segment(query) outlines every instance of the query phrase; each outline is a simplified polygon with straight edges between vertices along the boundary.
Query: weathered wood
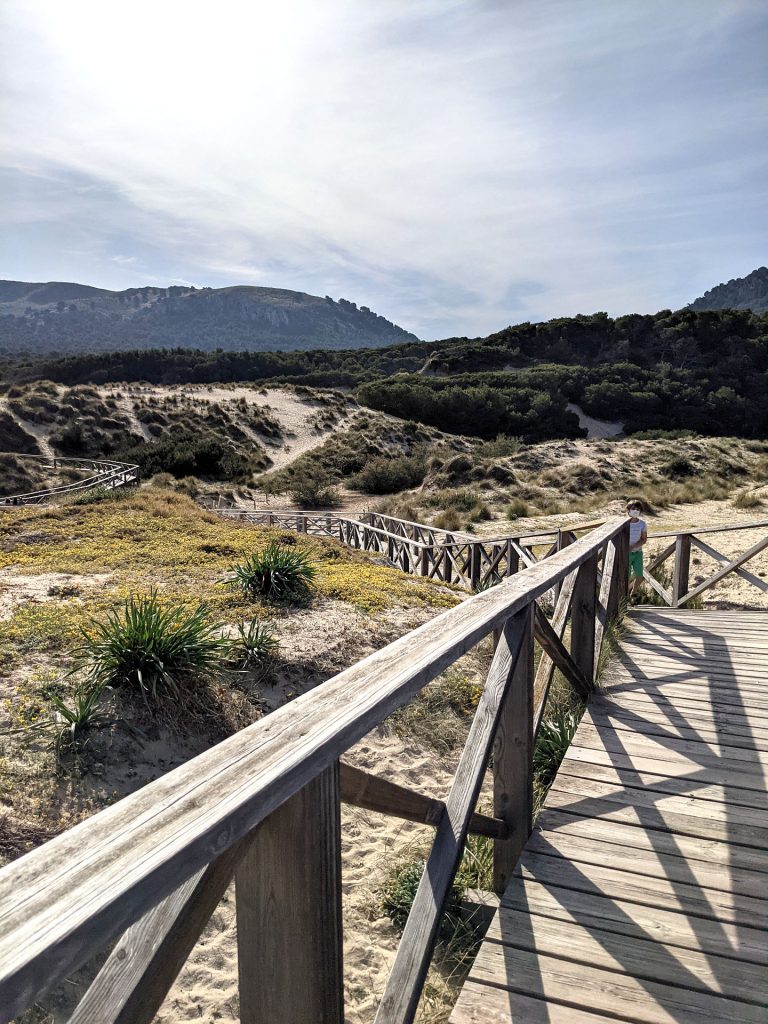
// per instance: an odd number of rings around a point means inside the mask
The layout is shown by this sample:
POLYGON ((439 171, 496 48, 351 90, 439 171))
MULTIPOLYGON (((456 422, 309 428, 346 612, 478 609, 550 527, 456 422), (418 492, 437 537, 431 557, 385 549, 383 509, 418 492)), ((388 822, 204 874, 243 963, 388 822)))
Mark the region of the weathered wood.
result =
POLYGON ((581 669, 575 662, 557 634, 537 604, 534 609, 534 636, 549 658, 571 684, 577 692, 586 697, 592 692, 592 685, 581 669))
POLYGON ((512 683, 519 658, 530 648, 530 611, 527 606, 523 611, 505 622, 484 689, 466 741, 446 803, 446 812, 442 818, 416 894, 376 1017, 377 1024, 411 1024, 415 1015, 421 991, 435 943, 442 910, 461 858, 471 813, 477 799, 504 701, 512 683))
POLYGON ((680 533, 675 542, 675 555, 672 588, 672 607, 678 607, 683 596, 687 592, 689 583, 691 540, 690 535, 680 533))
POLYGON ((347 749, 507 618, 520 612, 585 561, 621 527, 615 520, 549 559, 446 612, 349 669, 0 871, 0 1006, 11 1017, 28 1007, 38 994, 78 967, 198 870, 218 856, 336 760, 347 749))
MULTIPOLYGON (((731 559, 700 539, 691 535, 689 539, 692 544, 701 551, 722 564, 729 564, 731 559)), ((768 592, 768 583, 741 567, 738 566, 733 568, 733 573, 763 592, 768 592)))
POLYGON ((571 608, 571 657, 589 683, 590 690, 593 686, 595 671, 595 640, 597 553, 596 549, 580 566, 576 577, 571 608))
POLYGON ((761 1005, 764 997, 764 986, 737 962, 729 958, 660 944, 639 932, 631 937, 599 929, 584 928, 572 923, 503 907, 493 922, 485 938, 491 942, 555 956, 561 955, 564 947, 570 951, 570 960, 612 970, 623 975, 635 973, 637 977, 677 985, 704 992, 718 993, 732 999, 761 1005))
POLYGON ((643 579, 653 590, 660 595, 667 605, 671 606, 673 599, 671 593, 657 580, 651 574, 645 567, 643 570, 643 579))
MULTIPOLYGON (((445 811, 445 804, 442 800, 431 798, 411 789, 395 784, 341 761, 340 768, 341 798, 343 802, 403 819, 437 827, 445 811)), ((508 827, 503 820, 475 813, 471 817, 468 831, 473 834, 503 839, 508 835, 508 827)))
MULTIPOLYGON (((534 699, 533 622, 529 612, 527 616, 518 657, 514 669, 511 683, 503 703, 493 747, 493 788, 494 810, 495 816, 506 822, 509 832, 505 841, 494 843, 493 886, 495 893, 503 892, 531 831, 533 810, 533 703, 534 699)), ((538 606, 534 605, 535 612, 542 614, 538 606)))
MULTIPOLYGON (((543 650, 534 679, 534 713, 533 717, 534 739, 538 734, 543 718, 545 706, 555 667, 554 663, 543 650)), ((552 627, 556 634, 561 640, 564 635, 571 607, 572 598, 576 579, 575 571, 562 582, 558 599, 552 618, 552 627)))
POLYGON ((653 557, 649 561, 646 567, 647 571, 651 573, 668 559, 675 552, 676 546, 676 541, 673 541, 653 557))
POLYGON ((341 837, 338 769, 335 765, 320 774, 268 818, 256 832, 236 873, 236 893, 240 1024, 274 1024, 277 1020, 298 1024, 344 1024, 341 900, 341 837))
POLYGON ((215 863, 195 874, 127 930, 120 939, 69 1019, 68 1024, 151 1024, 176 978, 232 879, 235 868, 247 849, 250 838, 246 837, 219 857, 215 863))
POLYGON ((630 936, 652 936, 656 941, 675 948, 698 950, 705 954, 732 957, 745 973, 753 963, 763 968, 768 964, 768 935, 765 930, 741 929, 729 923, 689 917, 684 914, 633 902, 629 891, 621 898, 607 899, 602 896, 520 878, 503 896, 501 907, 543 915, 558 921, 578 922, 586 929, 593 931, 597 929, 630 936))
POLYGON ((713 575, 679 598, 679 605, 685 604, 717 583, 735 569, 743 564, 768 547, 768 535, 740 555, 730 561, 713 575))

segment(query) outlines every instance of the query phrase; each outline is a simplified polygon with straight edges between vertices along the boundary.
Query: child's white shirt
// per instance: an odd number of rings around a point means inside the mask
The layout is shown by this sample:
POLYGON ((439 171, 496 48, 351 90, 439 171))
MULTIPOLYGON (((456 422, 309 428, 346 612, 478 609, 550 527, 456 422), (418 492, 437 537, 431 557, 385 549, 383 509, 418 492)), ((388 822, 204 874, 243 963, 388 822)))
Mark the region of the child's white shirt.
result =
POLYGON ((639 518, 637 519, 630 519, 630 546, 632 547, 640 541, 643 532, 646 528, 646 522, 639 518))

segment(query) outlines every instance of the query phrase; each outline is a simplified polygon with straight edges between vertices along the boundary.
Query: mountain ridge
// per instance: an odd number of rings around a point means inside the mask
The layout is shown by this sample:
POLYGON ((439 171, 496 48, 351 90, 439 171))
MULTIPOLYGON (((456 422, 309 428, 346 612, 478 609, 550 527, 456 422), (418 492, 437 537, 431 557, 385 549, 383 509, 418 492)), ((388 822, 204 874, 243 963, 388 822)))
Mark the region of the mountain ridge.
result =
POLYGON ((757 313, 768 312, 768 267, 762 266, 741 278, 735 278, 715 286, 689 304, 687 308, 699 311, 725 309, 723 308, 750 310, 757 313))
POLYGON ((419 340, 416 336, 365 307, 343 298, 336 300, 287 289, 235 284, 221 288, 185 286, 146 286, 115 291, 72 282, 29 282, 2 280, 0 284, 0 347, 7 351, 41 352, 45 351, 80 352, 162 347, 228 348, 246 351, 287 350, 307 348, 351 348, 378 347, 419 340))

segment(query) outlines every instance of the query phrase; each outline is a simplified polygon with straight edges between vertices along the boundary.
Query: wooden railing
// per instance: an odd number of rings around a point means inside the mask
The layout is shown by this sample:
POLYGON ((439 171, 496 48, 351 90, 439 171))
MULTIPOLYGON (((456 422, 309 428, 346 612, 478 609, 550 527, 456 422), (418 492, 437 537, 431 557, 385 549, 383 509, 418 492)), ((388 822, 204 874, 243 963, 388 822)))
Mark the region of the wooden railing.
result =
POLYGON ((230 880, 235 877, 241 1024, 343 1024, 340 801, 435 826, 435 838, 376 1018, 379 1024, 404 1024, 413 1020, 445 904, 469 831, 494 837, 494 888, 502 892, 531 829, 533 746, 555 666, 584 694, 590 692, 607 622, 620 614, 627 583, 628 524, 615 519, 493 588, 472 597, 0 871, 0 1021, 5 1024, 44 992, 114 943, 102 967, 70 1019, 70 1024, 150 1024, 230 880), (356 769, 340 760, 347 750, 487 635, 496 637, 495 653, 450 791, 444 803, 356 769), (492 754, 493 813, 483 816, 474 810, 492 754), (551 620, 543 612, 538 600, 560 591, 551 620), (534 673, 533 641, 545 652, 534 673), (563 639, 570 618, 570 645, 563 639))
POLYGON ((354 548, 383 555, 393 565, 411 574, 456 584, 475 590, 493 585, 517 573, 521 567, 528 567, 575 541, 578 534, 599 524, 587 524, 561 529, 498 538, 482 539, 369 512, 354 517, 313 511, 289 511, 229 509, 211 508, 214 512, 228 519, 237 519, 265 526, 296 530, 309 535, 333 537, 354 548))
POLYGON ((50 499, 101 487, 113 489, 119 487, 138 484, 140 477, 139 466, 111 461, 77 458, 22 455, 15 453, 1 453, 16 458, 33 459, 44 468, 53 471, 60 469, 83 471, 91 471, 92 475, 68 484, 5 496, 0 496, 0 506, 14 506, 44 503, 50 499))
POLYGON ((682 607, 716 585, 727 576, 733 573, 752 586, 764 593, 768 593, 768 582, 742 567, 748 562, 768 547, 768 519, 755 522, 728 526, 721 526, 651 534, 651 541, 667 539, 669 543, 646 564, 643 575, 647 584, 671 607, 682 607), (761 530, 764 536, 735 557, 725 555, 708 542, 701 539, 702 535, 721 534, 761 530), (693 587, 689 586, 692 548, 721 564, 720 568, 693 587), (653 574, 663 565, 673 557, 671 586, 668 590, 653 574))

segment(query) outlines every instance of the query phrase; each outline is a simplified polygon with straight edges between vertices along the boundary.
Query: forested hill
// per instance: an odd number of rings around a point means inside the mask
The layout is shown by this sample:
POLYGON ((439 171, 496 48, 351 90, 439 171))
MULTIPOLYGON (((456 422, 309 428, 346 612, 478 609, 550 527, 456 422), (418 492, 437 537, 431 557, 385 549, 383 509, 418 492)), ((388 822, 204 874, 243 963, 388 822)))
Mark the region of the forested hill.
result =
POLYGON ((718 285, 690 304, 689 308, 695 310, 743 309, 758 312, 768 312, 768 267, 762 266, 743 278, 733 279, 726 283, 718 285))
POLYGON ((417 340, 415 336, 364 306, 358 307, 354 302, 281 289, 241 286, 216 289, 174 286, 169 288, 145 287, 116 292, 67 282, 33 283, 0 280, 0 352, 83 352, 182 346, 207 350, 222 348, 251 351, 305 349, 309 347, 330 348, 376 347, 417 340))
POLYGON ((360 401, 374 408, 450 431, 492 437, 503 432, 530 439, 579 435, 578 421, 566 404, 576 403, 592 416, 623 421, 628 432, 650 430, 690 430, 711 434, 768 437, 768 316, 730 310, 706 312, 666 310, 654 315, 633 315, 612 319, 603 313, 513 326, 486 338, 459 338, 356 351, 252 352, 138 351, 6 362, 3 377, 19 381, 43 378, 69 383, 145 380, 158 383, 261 381, 354 388, 360 401))

